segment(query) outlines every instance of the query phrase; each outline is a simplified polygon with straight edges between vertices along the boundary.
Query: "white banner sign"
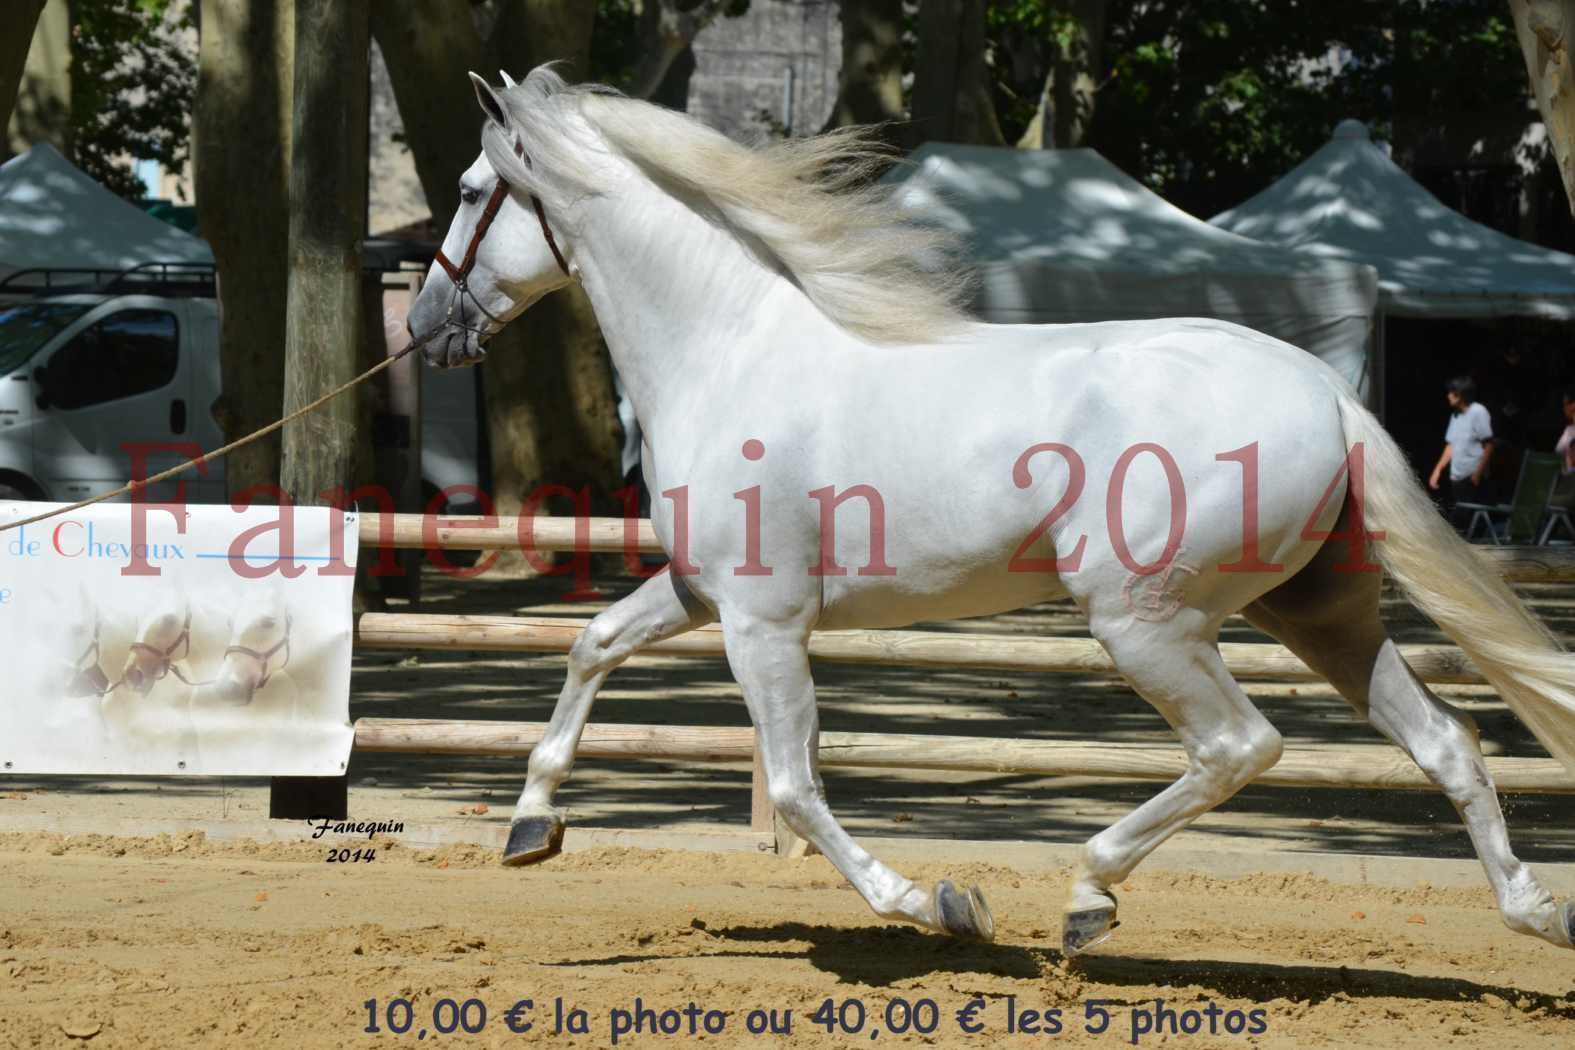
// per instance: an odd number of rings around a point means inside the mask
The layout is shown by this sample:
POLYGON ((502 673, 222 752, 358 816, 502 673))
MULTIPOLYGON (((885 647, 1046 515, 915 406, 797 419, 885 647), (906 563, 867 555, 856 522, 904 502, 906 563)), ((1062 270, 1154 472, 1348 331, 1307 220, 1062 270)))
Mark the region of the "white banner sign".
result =
MULTIPOLYGON (((346 769, 353 734, 348 712, 354 575, 358 538, 356 516, 323 508, 195 506, 183 508, 102 504, 0 534, 0 772, 55 773, 337 776, 346 769)), ((50 509, 45 503, 0 503, 0 526, 50 509)))

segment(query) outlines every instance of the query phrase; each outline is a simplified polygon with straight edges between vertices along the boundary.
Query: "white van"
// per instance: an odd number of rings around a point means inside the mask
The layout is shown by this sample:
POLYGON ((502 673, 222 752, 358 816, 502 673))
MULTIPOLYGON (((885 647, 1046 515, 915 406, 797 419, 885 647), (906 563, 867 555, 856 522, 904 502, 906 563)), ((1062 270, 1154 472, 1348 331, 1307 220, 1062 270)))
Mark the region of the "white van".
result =
MULTIPOLYGON (((221 393, 218 304, 211 296, 151 293, 171 289, 147 281, 147 294, 78 293, 47 294, 47 289, 0 304, 0 498, 73 502, 117 489, 133 478, 132 445, 192 445, 211 451, 225 440, 210 410, 221 393)), ((476 413, 458 412, 442 398, 433 398, 436 420, 424 411, 423 482, 430 492, 476 483, 476 413)), ((205 476, 194 470, 182 476, 187 502, 221 502, 227 497, 223 461, 210 463, 205 476)), ((149 451, 141 467, 147 477, 189 459, 188 450, 149 451)), ((149 491, 152 500, 172 500, 177 492, 174 480, 149 491)), ((474 410, 473 378, 463 377, 474 410)))

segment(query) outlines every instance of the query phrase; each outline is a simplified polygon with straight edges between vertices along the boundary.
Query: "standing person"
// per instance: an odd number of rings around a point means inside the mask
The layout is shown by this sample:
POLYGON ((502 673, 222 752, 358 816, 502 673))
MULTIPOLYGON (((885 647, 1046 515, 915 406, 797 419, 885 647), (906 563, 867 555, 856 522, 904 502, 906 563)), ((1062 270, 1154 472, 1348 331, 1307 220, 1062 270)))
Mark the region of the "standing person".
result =
POLYGON ((1575 473, 1575 387, 1565 388, 1562 397, 1563 408, 1566 425, 1555 447, 1555 451, 1561 456, 1563 474, 1575 473))
MULTIPOLYGON (((1443 451, 1429 478, 1429 487, 1435 491, 1440 488, 1440 476, 1447 464, 1451 483, 1449 493, 1452 506, 1464 502, 1482 502, 1482 486, 1493 451, 1493 434, 1490 416, 1486 407, 1476 401, 1476 384, 1470 377, 1461 376, 1450 380, 1446 387, 1446 398, 1453 414, 1447 426, 1443 451)), ((1456 513, 1451 516, 1457 529, 1464 527, 1460 515, 1456 513)))

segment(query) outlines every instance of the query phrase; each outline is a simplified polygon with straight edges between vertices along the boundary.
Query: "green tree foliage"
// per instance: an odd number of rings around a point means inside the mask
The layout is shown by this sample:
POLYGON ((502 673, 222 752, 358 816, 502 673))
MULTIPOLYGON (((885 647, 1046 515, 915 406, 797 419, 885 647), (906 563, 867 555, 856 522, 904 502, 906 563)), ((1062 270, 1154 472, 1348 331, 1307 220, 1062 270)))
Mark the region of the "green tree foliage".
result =
MULTIPOLYGON (((610 85, 626 91, 633 90, 635 86, 632 82, 644 56, 642 50, 653 42, 642 31, 642 16, 663 0, 587 0, 597 5, 590 50, 588 75, 578 78, 610 85)), ((693 13, 705 8, 713 8, 715 16, 734 18, 747 14, 751 0, 666 0, 667 6, 678 13, 693 13)))
MULTIPOLYGON (((1207 216, 1260 190, 1323 143, 1338 120, 1355 116, 1406 151, 1444 128, 1481 123, 1487 151, 1513 147, 1528 121, 1511 119, 1528 101, 1526 78, 1507 5, 1495 0, 1110 0, 1097 99, 1089 142, 1121 167, 1186 209, 1207 216)), ((993 0, 990 21, 997 104, 1007 138, 1014 139, 1032 116, 1049 60, 1071 36, 1069 0, 993 0)))
POLYGON ((1017 142, 1035 114, 1046 75, 1056 55, 1072 48, 1077 32, 1076 19, 1065 0, 993 0, 986 12, 987 32, 991 42, 997 112, 1004 136, 1008 142, 1017 142))
POLYGON ((194 28, 194 5, 177 0, 73 0, 71 54, 71 140, 73 160, 80 168, 118 194, 134 199, 144 196, 144 188, 131 169, 135 160, 156 160, 167 170, 181 170, 189 154, 191 116, 196 84, 196 51, 180 35, 194 28))
MULTIPOLYGON (((1131 173, 1188 209, 1204 215, 1246 198, 1319 146, 1339 119, 1353 115, 1406 151, 1465 114, 1511 113, 1529 100, 1525 75, 1507 6, 1498 0, 1110 0, 1090 143, 1131 173)), ((183 167, 189 148, 189 118, 195 83, 195 58, 178 36, 193 27, 194 7, 183 0, 72 0, 72 148, 77 164, 123 196, 142 195, 131 162, 151 158, 172 171, 183 167)), ((1016 141, 1035 114, 1050 65, 1077 35, 1072 0, 992 0, 988 13, 993 96, 1005 140, 1016 141)), ((628 80, 642 49, 639 0, 598 0, 589 78, 620 85, 628 80)), ((1497 141, 1484 129, 1484 149, 1504 153, 1525 123, 1500 119, 1497 141)), ((725 7, 730 16, 748 6, 738 1, 725 7)), ((701 0, 675 0, 681 10, 701 0)))
POLYGON ((640 6, 637 0, 598 0, 590 49, 590 67, 588 80, 624 88, 639 59, 640 35, 640 6))
POLYGON ((1102 92, 1091 140, 1118 164, 1187 209, 1206 215, 1242 200, 1294 165, 1325 142, 1334 124, 1346 117, 1364 119, 1381 135, 1389 133, 1393 43, 1384 6, 1365 0, 1172 0, 1160 3, 1121 3, 1109 26, 1110 78, 1102 92))

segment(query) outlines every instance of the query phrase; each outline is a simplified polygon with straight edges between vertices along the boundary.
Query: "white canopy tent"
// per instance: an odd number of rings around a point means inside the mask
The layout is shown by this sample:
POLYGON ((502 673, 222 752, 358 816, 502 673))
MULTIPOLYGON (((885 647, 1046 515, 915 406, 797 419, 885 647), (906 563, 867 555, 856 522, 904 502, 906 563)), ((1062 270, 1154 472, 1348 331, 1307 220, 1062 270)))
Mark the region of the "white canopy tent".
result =
POLYGON ((1372 265, 1379 273, 1379 306, 1387 314, 1427 318, 1469 318, 1527 316, 1564 320, 1575 318, 1575 257, 1521 241, 1472 221, 1442 204, 1393 162, 1357 120, 1346 120, 1336 127, 1332 140, 1266 190, 1210 220, 1218 228, 1292 249, 1312 258, 1344 260, 1372 265))
POLYGON ((72 268, 118 270, 149 262, 213 263, 213 256, 205 242, 151 216, 102 187, 48 144, 40 144, 0 166, 0 278, 19 270, 37 268, 72 268))
POLYGON ((1092 150, 1027 150, 928 143, 886 177, 899 184, 897 202, 909 212, 966 236, 980 279, 975 307, 986 320, 1007 323, 1055 323, 1200 315, 1238 322, 1294 343, 1323 359, 1359 389, 1365 386, 1368 338, 1376 301, 1376 273, 1368 266, 1316 258, 1221 231, 1169 204, 1092 150))

